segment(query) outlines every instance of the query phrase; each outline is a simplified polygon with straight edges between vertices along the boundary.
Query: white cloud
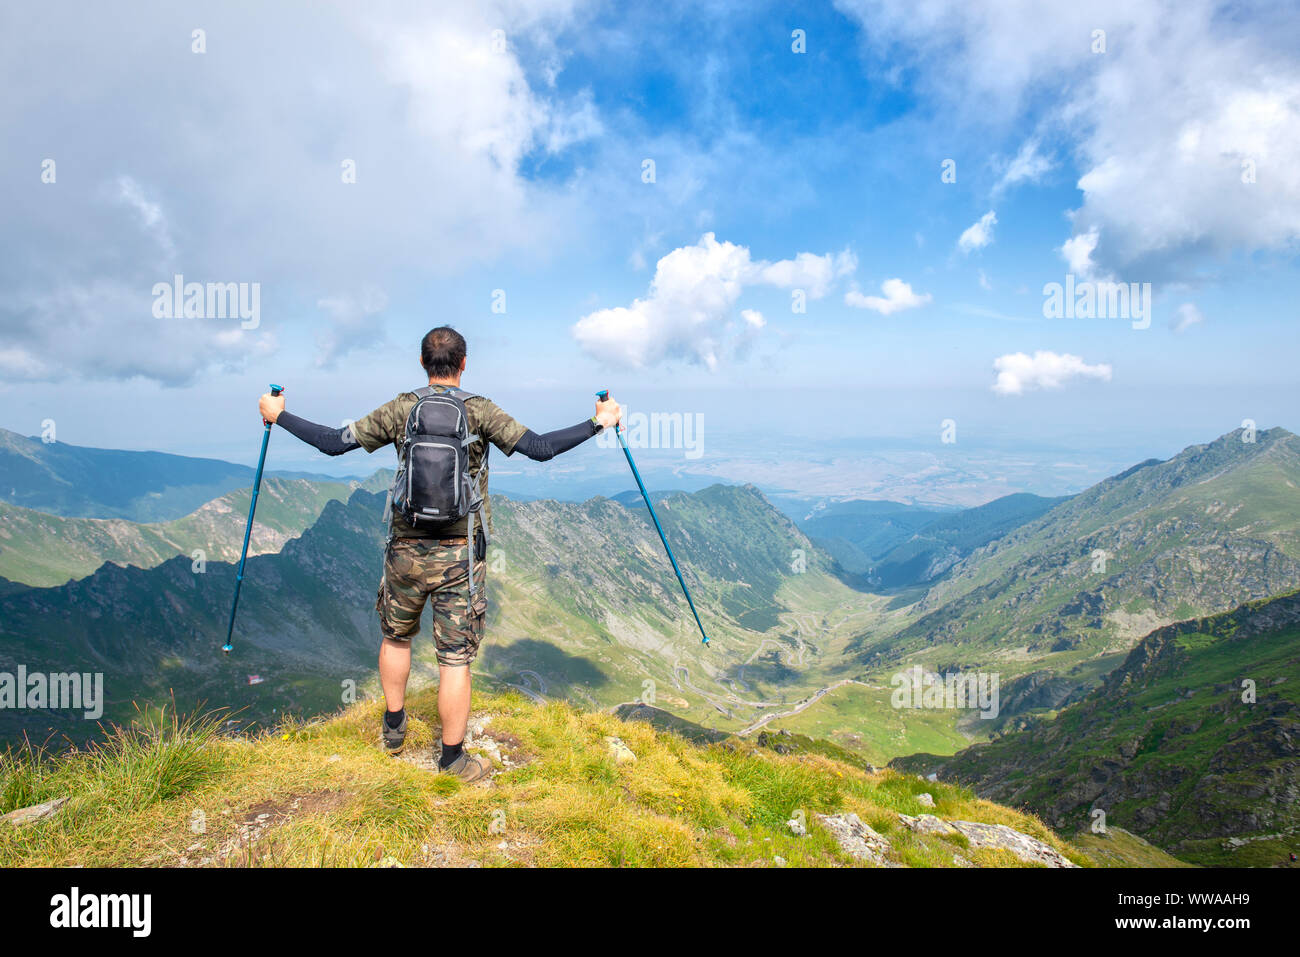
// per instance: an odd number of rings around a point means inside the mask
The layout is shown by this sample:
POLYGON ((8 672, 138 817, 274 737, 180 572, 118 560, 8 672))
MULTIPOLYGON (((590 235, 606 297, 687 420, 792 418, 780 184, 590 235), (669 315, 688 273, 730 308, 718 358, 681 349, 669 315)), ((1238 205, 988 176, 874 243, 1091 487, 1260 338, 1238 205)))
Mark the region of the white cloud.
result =
POLYGON ((12 381, 32 381, 41 379, 48 375, 48 369, 45 363, 26 348, 0 348, 0 371, 5 379, 12 381))
POLYGON ((1087 232, 1072 237, 1064 242, 1059 251, 1066 262, 1070 272, 1080 278, 1087 278, 1093 276, 1096 267, 1092 257, 1099 241, 1099 232, 1095 228, 1087 232))
POLYGON ((845 303, 850 306, 872 310, 886 316, 906 309, 919 307, 929 303, 933 297, 929 294, 916 294, 909 284, 898 278, 891 278, 882 283, 883 296, 867 296, 855 289, 845 293, 845 303))
POLYGON ((994 366, 997 376, 992 388, 994 392, 1005 395, 1017 395, 1040 389, 1059 389, 1071 380, 1079 378, 1091 378, 1103 381, 1110 381, 1112 372, 1111 366, 1105 363, 1088 364, 1079 356, 1039 350, 1031 356, 1022 352, 1004 355, 994 359, 994 366))
MULTIPOLYGON (((1216 0, 1100 0, 1087 4, 1043 4, 1036 0, 972 3, 961 0, 837 0, 837 5, 863 24, 863 40, 901 75, 919 76, 932 101, 965 122, 970 115, 988 118, 980 132, 1028 122, 1070 145, 1084 199, 1072 218, 1074 235, 1099 235, 1091 260, 1107 274, 1146 270, 1152 278, 1187 277, 1207 255, 1263 251, 1286 253, 1300 240, 1300 68, 1298 23, 1289 4, 1255 3, 1240 11, 1216 0), (1092 32, 1105 28, 1106 52, 1092 53, 1092 32), (1245 163, 1254 163, 1256 182, 1242 182, 1245 163)), ((1016 173, 1027 176, 1037 165, 1028 153, 1016 173)))
POLYGON ((983 269, 978 271, 978 281, 981 288, 986 291, 991 291, 993 287, 991 282, 983 269))
POLYGON ((327 322, 317 338, 318 349, 316 363, 318 367, 331 368, 348 353, 383 343, 385 338, 383 324, 379 317, 388 304, 388 298, 382 289, 367 285, 357 296, 347 295, 323 298, 316 304, 326 314, 327 322))
POLYGON ((49 381, 74 373, 89 379, 128 379, 139 377, 170 386, 183 386, 206 368, 236 369, 250 358, 266 354, 276 343, 275 335, 265 328, 243 330, 238 319, 189 318, 155 319, 151 286, 145 282, 126 283, 113 280, 97 280, 88 284, 70 283, 38 296, 14 293, 0 297, 0 315, 4 316, 3 339, 0 343, 0 365, 7 375, 29 381, 49 381))
POLYGON ((847 250, 836 255, 817 255, 806 252, 798 253, 794 259, 760 264, 759 274, 761 282, 786 289, 804 288, 812 299, 823 298, 835 280, 850 274, 856 270, 857 260, 855 255, 847 250))
MULTIPOLYGON (((0 111, 0 140, 32 144, 59 162, 57 184, 7 207, 0 221, 0 348, 27 378, 144 376, 174 385, 237 361, 249 344, 231 346, 227 331, 197 323, 155 331, 135 327, 140 314, 149 319, 148 289, 178 272, 197 282, 255 282, 280 304, 264 324, 294 339, 311 319, 288 306, 330 298, 335 290, 431 281, 510 255, 543 257, 572 235, 584 210, 582 193, 561 176, 537 177, 532 164, 599 134, 603 125, 590 92, 551 85, 563 62, 553 40, 570 27, 576 0, 424 6, 381 0, 361 6, 287 0, 272 7, 222 9, 207 27, 207 53, 190 53, 189 26, 177 32, 170 3, 140 0, 128 16, 97 4, 80 10, 57 6, 0 35, 0 85, 20 92, 24 109, 0 111), (48 324, 86 330, 98 351, 49 348, 48 324), (48 61, 62 66, 38 83, 31 81, 48 61), (283 54, 286 49, 306 50, 311 67, 283 54), (74 319, 41 311, 72 303, 74 319), (103 303, 86 302, 88 292, 115 290, 103 303), (355 163, 356 182, 343 180, 344 163, 355 163), (496 29, 505 31, 505 49, 492 46, 496 29)), ((355 348, 362 340, 339 308, 321 341, 323 362, 355 348)), ((0 150, 0 182, 21 183, 29 150, 0 150)))
POLYGON ((1037 182, 1048 171, 1054 167, 1054 161, 1049 157, 1043 156, 1039 151, 1039 142, 1037 138, 1030 138, 1021 147, 1017 154, 1007 165, 993 192, 995 196, 1021 182, 1037 182))
POLYGON ((166 217, 160 204, 147 198, 142 186, 130 176, 122 175, 116 181, 116 201, 131 208, 135 213, 143 230, 154 239, 162 253, 164 262, 170 261, 174 255, 175 249, 166 217))
POLYGON ((773 262, 752 260, 748 247, 718 241, 713 233, 705 233, 697 244, 678 248, 660 258, 647 295, 626 307, 603 308, 582 317, 570 330, 583 349, 591 354, 638 369, 673 357, 696 361, 713 369, 765 323, 760 313, 749 309, 741 313, 747 328, 737 337, 728 326, 736 303, 747 286, 765 285, 788 289, 803 288, 813 300, 825 296, 834 280, 857 265, 852 253, 817 255, 802 252, 792 259, 773 262))
POLYGON ((1205 322, 1205 316, 1195 304, 1189 302, 1180 304, 1170 322, 1170 328, 1177 333, 1181 333, 1193 326, 1205 322))
POLYGON ((993 228, 997 223, 997 218, 995 212, 990 210, 961 234, 958 241, 958 247, 964 254, 987 246, 993 242, 993 228))

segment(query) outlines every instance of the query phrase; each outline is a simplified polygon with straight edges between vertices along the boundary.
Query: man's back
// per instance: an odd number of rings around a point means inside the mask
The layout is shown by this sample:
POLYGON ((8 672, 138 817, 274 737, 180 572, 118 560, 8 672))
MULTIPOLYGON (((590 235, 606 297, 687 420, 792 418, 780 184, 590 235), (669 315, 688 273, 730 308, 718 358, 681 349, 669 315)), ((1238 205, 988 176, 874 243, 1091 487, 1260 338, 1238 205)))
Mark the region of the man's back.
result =
MULTIPOLYGON (((505 454, 510 454, 528 429, 486 397, 475 395, 465 400, 469 432, 479 438, 470 445, 468 454, 470 474, 474 477, 484 498, 483 521, 491 531, 488 486, 487 443, 490 442, 505 454)), ((373 452, 389 444, 399 447, 404 437, 407 418, 419 397, 413 392, 404 392, 352 424, 351 431, 357 443, 368 452, 373 452)), ((399 538, 437 537, 442 538, 465 537, 467 529, 466 519, 461 520, 435 533, 413 528, 395 513, 393 517, 393 536, 399 538)), ((450 387, 433 384, 434 390, 445 391, 450 387)))

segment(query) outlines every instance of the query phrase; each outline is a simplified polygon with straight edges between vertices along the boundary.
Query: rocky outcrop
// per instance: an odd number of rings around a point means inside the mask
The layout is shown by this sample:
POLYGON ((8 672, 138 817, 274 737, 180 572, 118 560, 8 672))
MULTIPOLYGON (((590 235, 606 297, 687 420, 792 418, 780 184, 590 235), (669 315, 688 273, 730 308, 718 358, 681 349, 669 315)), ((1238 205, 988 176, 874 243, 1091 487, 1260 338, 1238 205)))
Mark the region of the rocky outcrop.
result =
POLYGON ((902 866, 886 858, 892 849, 887 839, 859 819, 854 812, 833 815, 815 814, 815 818, 834 838, 843 851, 855 859, 880 867, 895 867, 902 866))
POLYGON ((900 821, 911 830, 919 834, 960 835, 966 838, 972 848, 989 848, 1009 851, 1026 862, 1052 868, 1073 868, 1078 866, 1045 843, 1005 825, 955 820, 947 821, 932 815, 923 814, 915 817, 899 814, 900 821))

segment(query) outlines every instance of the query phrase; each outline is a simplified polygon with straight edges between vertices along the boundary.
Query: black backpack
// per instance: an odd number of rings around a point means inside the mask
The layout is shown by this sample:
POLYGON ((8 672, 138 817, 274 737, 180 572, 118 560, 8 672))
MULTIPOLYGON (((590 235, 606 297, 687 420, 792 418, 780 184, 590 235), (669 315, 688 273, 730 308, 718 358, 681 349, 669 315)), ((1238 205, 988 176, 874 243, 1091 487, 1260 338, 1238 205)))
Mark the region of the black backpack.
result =
MULTIPOLYGON (((398 449, 399 464, 391 494, 391 507, 414 529, 436 532, 468 517, 467 538, 470 544, 470 592, 474 593, 473 566, 476 541, 474 517, 482 507, 482 496, 476 476, 469 474, 468 446, 479 438, 470 433, 465 401, 476 396, 457 388, 444 387, 440 390, 427 386, 414 391, 417 399, 406 420, 404 437, 398 449)), ((482 468, 486 466, 487 450, 485 446, 482 468)))

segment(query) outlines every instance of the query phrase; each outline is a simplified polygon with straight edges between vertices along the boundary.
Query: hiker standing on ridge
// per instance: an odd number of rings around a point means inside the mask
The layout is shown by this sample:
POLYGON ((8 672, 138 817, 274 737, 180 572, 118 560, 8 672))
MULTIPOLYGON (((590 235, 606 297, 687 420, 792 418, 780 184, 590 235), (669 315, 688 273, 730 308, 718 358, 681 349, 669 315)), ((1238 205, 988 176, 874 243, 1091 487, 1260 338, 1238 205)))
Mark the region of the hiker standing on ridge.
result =
POLYGON ((391 444, 397 447, 399 465, 391 496, 391 525, 376 605, 383 637, 377 666, 387 707, 380 732, 384 748, 396 756, 404 745, 407 722, 404 703, 411 662, 410 638, 418 631, 424 603, 430 600, 439 670, 438 708, 443 732, 439 770, 473 782, 491 769, 488 760, 462 750, 472 701, 470 665, 477 655, 483 635, 486 608, 485 559, 490 530, 488 491, 488 441, 507 455, 518 452, 535 461, 548 461, 620 421, 622 410, 612 398, 596 402, 596 415, 573 426, 537 436, 488 399, 459 389, 467 354, 465 338, 449 326, 440 326, 423 337, 420 358, 429 386, 403 393, 346 428, 320 426, 286 411, 284 397, 264 393, 259 402, 259 415, 328 455, 338 455, 362 447, 369 453, 391 444))

